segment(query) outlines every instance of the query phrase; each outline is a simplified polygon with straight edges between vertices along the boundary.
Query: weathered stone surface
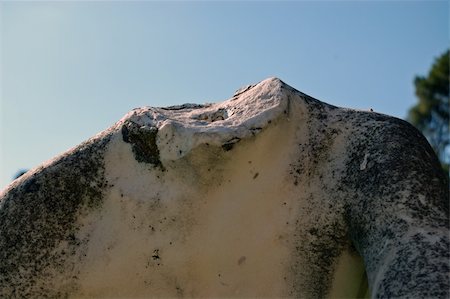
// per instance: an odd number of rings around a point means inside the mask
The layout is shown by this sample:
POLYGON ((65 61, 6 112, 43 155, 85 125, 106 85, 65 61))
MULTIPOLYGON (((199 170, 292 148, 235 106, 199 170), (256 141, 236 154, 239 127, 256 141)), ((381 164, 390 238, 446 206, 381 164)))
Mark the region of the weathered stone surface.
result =
POLYGON ((449 298, 449 199, 446 179, 431 148, 422 135, 406 122, 381 114, 333 107, 299 92, 274 78, 240 89, 230 100, 218 104, 202 105, 189 104, 165 108, 142 108, 133 110, 108 130, 17 179, 0 194, 0 297, 33 298, 56 297, 308 297, 363 297, 366 290, 365 267, 372 297, 449 298))

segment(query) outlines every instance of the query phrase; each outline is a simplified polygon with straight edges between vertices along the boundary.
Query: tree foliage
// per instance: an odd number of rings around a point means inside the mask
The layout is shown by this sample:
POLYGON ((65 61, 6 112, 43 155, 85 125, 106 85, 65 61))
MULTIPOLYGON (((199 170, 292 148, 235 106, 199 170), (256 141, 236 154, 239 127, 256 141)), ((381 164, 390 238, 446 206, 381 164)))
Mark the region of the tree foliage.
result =
POLYGON ((440 159, 445 169, 448 171, 448 165, 450 161, 449 132, 449 88, 450 83, 449 79, 450 75, 449 70, 449 50, 436 58, 427 76, 416 76, 414 82, 416 95, 418 99, 418 103, 410 109, 408 116, 408 120, 420 130, 426 137, 440 159))

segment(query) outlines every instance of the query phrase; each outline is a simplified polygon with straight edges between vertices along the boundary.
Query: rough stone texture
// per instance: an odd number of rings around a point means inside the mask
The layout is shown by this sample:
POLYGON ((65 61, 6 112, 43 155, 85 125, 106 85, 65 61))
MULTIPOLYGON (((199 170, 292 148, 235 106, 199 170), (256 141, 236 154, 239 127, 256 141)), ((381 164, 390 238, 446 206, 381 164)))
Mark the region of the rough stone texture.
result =
POLYGON ((103 199, 103 191, 106 186, 103 161, 104 150, 110 135, 105 132, 98 137, 88 141, 48 163, 33 170, 10 185, 0 197, 0 297, 4 298, 15 297, 20 298, 43 297, 63 297, 74 290, 74 282, 78 274, 73 268, 83 256, 88 239, 77 236, 78 227, 77 220, 82 214, 101 207, 103 199))
POLYGON ((100 297, 292 297, 310 298, 333 297, 360 297, 366 295, 367 283, 372 297, 449 298, 449 206, 448 183, 430 146, 421 134, 406 122, 381 114, 334 107, 314 99, 288 86, 278 79, 272 78, 238 90, 230 100, 221 103, 204 105, 188 104, 163 108, 146 107, 133 110, 111 128, 73 149, 22 176, 0 193, 0 297, 26 298, 65 297, 85 298, 100 297))

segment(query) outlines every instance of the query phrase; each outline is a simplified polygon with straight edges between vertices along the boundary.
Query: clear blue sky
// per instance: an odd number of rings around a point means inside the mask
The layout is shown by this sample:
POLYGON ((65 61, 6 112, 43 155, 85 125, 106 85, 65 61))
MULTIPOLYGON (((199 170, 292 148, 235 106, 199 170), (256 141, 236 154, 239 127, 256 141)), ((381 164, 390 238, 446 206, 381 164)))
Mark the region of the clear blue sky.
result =
POLYGON ((292 86, 321 100, 335 105, 360 109, 370 109, 403 118, 415 101, 412 79, 417 74, 426 74, 435 57, 444 52, 449 47, 449 5, 447 1, 311 2, 218 2, 1 2, 0 48, 1 52, 0 189, 4 187, 20 168, 31 168, 77 144, 111 125, 132 108, 146 105, 161 106, 191 102, 203 103, 225 100, 240 86, 256 82, 271 76, 277 76, 292 86))

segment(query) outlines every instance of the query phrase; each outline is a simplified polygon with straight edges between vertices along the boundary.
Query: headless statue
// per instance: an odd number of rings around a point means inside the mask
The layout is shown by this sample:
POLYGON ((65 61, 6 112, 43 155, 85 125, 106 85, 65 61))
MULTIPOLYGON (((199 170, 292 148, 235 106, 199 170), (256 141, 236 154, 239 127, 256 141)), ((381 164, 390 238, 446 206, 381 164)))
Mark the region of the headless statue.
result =
POLYGON ((274 77, 241 89, 232 98, 222 103, 203 105, 188 104, 164 108, 145 107, 133 110, 109 129, 20 177, 0 193, 0 297, 31 298, 56 297, 87 298, 186 297, 203 298, 290 297, 309 298, 332 297, 407 297, 414 298, 449 297, 449 201, 447 177, 442 173, 437 157, 421 133, 404 121, 374 112, 338 108, 309 97, 274 77))

